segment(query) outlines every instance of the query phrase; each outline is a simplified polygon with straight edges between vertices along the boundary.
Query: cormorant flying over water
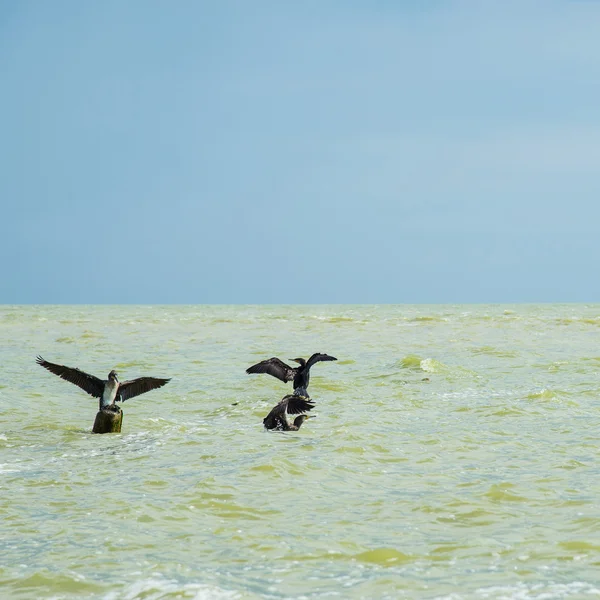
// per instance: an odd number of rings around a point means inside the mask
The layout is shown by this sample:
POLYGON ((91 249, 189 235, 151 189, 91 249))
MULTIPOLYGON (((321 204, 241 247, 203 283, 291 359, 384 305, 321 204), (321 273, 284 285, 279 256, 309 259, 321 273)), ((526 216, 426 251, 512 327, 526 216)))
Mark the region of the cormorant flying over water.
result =
POLYGON ((36 362, 59 377, 76 385, 92 396, 99 399, 99 409, 112 409, 108 407, 116 407, 115 401, 124 401, 165 385, 171 380, 151 377, 143 377, 119 383, 116 371, 112 370, 108 375, 108 380, 102 380, 78 369, 51 363, 38 356, 36 362))
POLYGON ((294 394, 300 396, 309 397, 307 390, 309 382, 309 372, 311 367, 316 363, 322 361, 335 361, 338 359, 327 354, 315 353, 306 361, 302 358, 289 359, 299 364, 299 367, 290 367, 279 359, 275 357, 260 362, 250 367, 245 372, 249 374, 258 373, 267 373, 277 378, 286 383, 293 380, 294 394))
POLYGON ((304 397, 296 395, 286 395, 270 412, 263 421, 265 429, 274 429, 288 431, 297 431, 309 416, 305 414, 301 414, 314 408, 314 404, 309 400, 304 397), (295 419, 293 424, 289 424, 287 417, 288 413, 290 415, 299 414, 295 419))

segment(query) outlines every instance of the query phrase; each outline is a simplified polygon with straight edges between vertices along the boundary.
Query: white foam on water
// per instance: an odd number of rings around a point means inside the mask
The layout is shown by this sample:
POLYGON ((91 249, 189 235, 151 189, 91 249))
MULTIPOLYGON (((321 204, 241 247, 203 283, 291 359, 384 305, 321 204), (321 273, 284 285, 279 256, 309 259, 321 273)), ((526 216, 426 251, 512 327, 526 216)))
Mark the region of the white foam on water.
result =
POLYGON ((600 588, 592 584, 584 582, 572 582, 567 584, 553 583, 521 583, 509 586, 496 586, 481 588, 471 593, 452 593, 448 595, 436 597, 432 600, 551 600, 565 600, 585 596, 591 598, 600 597, 600 588))
POLYGON ((426 358, 421 361, 420 366, 423 371, 428 372, 432 372, 430 373, 436 372, 436 367, 434 361, 430 358, 426 358))
POLYGON ((196 583, 189 583, 185 584, 170 580, 154 578, 134 582, 125 588, 117 591, 112 591, 104 596, 104 600, 136 600, 140 599, 149 600, 158 600, 163 598, 167 595, 176 594, 176 598, 184 598, 192 600, 233 600, 241 597, 239 593, 234 591, 222 589, 216 586, 196 583))
POLYGON ((21 469, 8 468, 12 466, 7 463, 0 463, 0 474, 10 473, 15 472, 19 472, 21 469))

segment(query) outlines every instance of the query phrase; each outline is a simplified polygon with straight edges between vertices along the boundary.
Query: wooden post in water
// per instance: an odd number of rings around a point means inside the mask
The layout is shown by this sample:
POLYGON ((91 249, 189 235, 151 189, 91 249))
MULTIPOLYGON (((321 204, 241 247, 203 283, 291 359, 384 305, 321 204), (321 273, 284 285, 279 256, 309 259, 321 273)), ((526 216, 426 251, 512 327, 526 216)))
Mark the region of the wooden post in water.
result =
POLYGON ((99 434, 108 433, 120 433, 122 424, 123 416, 122 410, 117 405, 112 405, 109 410, 105 409, 98 411, 95 420, 92 431, 99 434))

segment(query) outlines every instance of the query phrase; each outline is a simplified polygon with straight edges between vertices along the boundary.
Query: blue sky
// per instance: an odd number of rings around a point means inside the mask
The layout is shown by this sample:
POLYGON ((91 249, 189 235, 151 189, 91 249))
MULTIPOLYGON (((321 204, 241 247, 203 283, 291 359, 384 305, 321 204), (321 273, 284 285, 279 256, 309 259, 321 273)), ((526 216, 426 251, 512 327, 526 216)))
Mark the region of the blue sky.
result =
POLYGON ((101 2, 4 0, 0 2, 0 203, 0 303, 394 303, 599 301, 600 131, 600 1, 406 1, 306 0, 299 2, 105 0, 101 2))

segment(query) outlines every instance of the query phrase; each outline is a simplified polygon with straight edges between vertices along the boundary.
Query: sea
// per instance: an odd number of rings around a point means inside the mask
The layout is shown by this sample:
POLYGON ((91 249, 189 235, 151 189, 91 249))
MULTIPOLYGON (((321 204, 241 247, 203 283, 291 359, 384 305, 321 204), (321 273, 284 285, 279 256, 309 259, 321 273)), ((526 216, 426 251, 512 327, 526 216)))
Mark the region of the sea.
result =
POLYGON ((600 305, 566 304, 507 305, 0 306, 0 598, 136 600, 181 599, 318 599, 555 600, 600 598, 600 305), (36 364, 36 356, 102 377, 115 368, 121 381, 143 376, 172 378, 166 386, 125 402, 122 433, 98 435, 91 432, 99 402, 36 364), (268 375, 246 375, 245 368, 265 358, 306 358, 316 351, 338 358, 312 367, 309 390, 316 415, 295 432, 265 431, 261 420, 292 387, 268 375))

